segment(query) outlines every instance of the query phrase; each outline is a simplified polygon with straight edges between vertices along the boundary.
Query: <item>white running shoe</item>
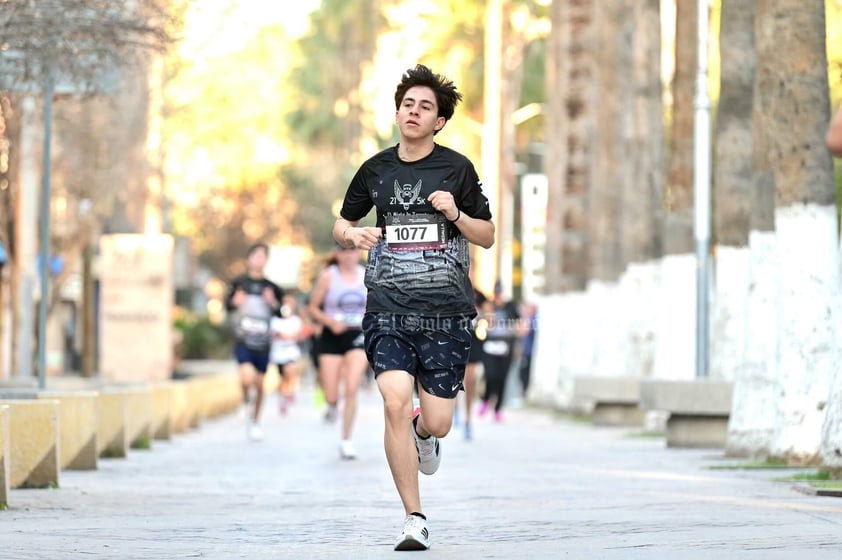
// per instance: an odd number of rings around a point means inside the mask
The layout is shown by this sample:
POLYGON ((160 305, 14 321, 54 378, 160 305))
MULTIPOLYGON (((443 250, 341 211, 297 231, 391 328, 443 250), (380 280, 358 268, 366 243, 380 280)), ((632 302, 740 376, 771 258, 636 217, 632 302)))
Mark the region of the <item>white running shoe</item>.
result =
POLYGON ((416 515, 408 515, 405 520, 404 528, 393 549, 397 551, 418 550, 427 550, 430 546, 430 541, 425 519, 416 515))
POLYGON ((248 436, 250 440, 255 441, 262 441, 264 437, 263 431, 257 423, 251 423, 248 429, 248 436))
POLYGON ((340 443, 340 457, 345 460, 352 460, 357 458, 357 454, 350 440, 342 440, 340 443))
POLYGON ((439 467, 441 460, 441 452, 439 439, 432 435, 425 439, 420 438, 416 431, 415 426, 420 411, 417 410, 412 422, 412 431, 419 457, 419 471, 427 475, 431 475, 436 472, 439 467))

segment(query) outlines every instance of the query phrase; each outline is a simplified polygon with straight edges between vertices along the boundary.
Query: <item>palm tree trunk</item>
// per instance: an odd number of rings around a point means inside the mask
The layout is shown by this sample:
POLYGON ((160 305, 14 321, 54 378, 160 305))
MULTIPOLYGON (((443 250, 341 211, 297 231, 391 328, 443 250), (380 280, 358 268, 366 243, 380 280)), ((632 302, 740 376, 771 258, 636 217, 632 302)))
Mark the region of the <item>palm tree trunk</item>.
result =
POLYGON ((714 239, 716 243, 716 289, 713 301, 711 349, 711 378, 734 380, 734 395, 726 449, 732 456, 755 456, 764 454, 774 416, 770 407, 754 406, 761 394, 767 395, 772 388, 761 367, 747 368, 746 339, 757 334, 757 329, 747 329, 744 317, 749 301, 749 271, 758 267, 750 265, 751 254, 748 247, 754 188, 752 160, 753 100, 756 60, 754 37, 754 4, 733 0, 722 0, 720 33, 721 89, 716 122, 714 193, 714 239))
POLYGON ((568 71, 569 19, 569 2, 553 1, 550 8, 551 28, 548 39, 546 66, 546 93, 547 137, 546 156, 544 165, 548 186, 546 239, 545 250, 545 294, 561 293, 565 288, 563 277, 563 246, 565 237, 564 226, 566 177, 568 124, 566 112, 566 101, 570 87, 568 71))
POLYGON ((663 241, 662 220, 664 145, 663 96, 661 76, 660 0, 632 0, 630 4, 631 18, 633 22, 632 79, 633 88, 631 118, 631 173, 627 188, 623 192, 622 235, 620 240, 624 262, 640 263, 648 262, 660 255, 663 241))
POLYGON ((647 377, 652 375, 655 349, 655 313, 657 297, 658 263, 656 259, 661 256, 663 237, 664 156, 664 128, 663 86, 661 76, 661 29, 659 0, 629 0, 633 25, 632 70, 633 92, 631 154, 631 173, 628 188, 624 190, 623 204, 621 246, 626 269, 621 280, 620 290, 622 306, 627 310, 629 320, 626 330, 621 372, 636 377, 647 377))
POLYGON ((596 81, 598 90, 599 107, 596 113, 596 143, 594 153, 593 179, 589 194, 590 280, 612 281, 618 278, 623 268, 619 243, 620 203, 624 182, 628 177, 627 129, 625 119, 629 112, 625 111, 627 96, 623 94, 629 82, 623 71, 629 68, 630 36, 624 28, 627 14, 626 6, 619 2, 602 3, 595 4, 597 37, 596 81))
POLYGON ((758 54, 756 99, 758 124, 763 133, 762 157, 769 166, 775 187, 775 219, 777 271, 777 393, 775 430, 770 454, 793 463, 816 463, 819 459, 822 429, 832 379, 838 367, 839 342, 835 335, 836 304, 839 297, 839 259, 835 197, 831 160, 823 142, 829 115, 829 104, 825 32, 824 3, 793 0, 759 0, 756 5, 756 35, 758 54))
POLYGON ((676 0, 675 70, 672 83, 672 123, 665 199, 663 257, 660 264, 659 275, 660 294, 657 301, 656 346, 653 373, 656 378, 689 380, 694 370, 695 342, 696 260, 694 255, 695 245, 693 231, 694 99, 695 95, 698 45, 698 17, 696 0, 676 0))
POLYGON ((672 91, 673 93, 671 143, 666 197, 667 207, 665 227, 664 251, 666 255, 680 254, 693 254, 694 244, 692 215, 693 203, 693 148, 695 75, 697 66, 697 21, 697 0, 676 0, 675 71, 672 91))
POLYGON ((593 118, 596 105, 594 101, 593 0, 573 0, 568 2, 553 2, 551 9, 552 28, 548 53, 547 81, 548 87, 547 103, 548 107, 547 124, 549 130, 546 162, 549 190, 548 215, 551 225, 547 230, 546 269, 546 293, 585 289, 588 277, 588 246, 587 203, 591 179, 593 118))

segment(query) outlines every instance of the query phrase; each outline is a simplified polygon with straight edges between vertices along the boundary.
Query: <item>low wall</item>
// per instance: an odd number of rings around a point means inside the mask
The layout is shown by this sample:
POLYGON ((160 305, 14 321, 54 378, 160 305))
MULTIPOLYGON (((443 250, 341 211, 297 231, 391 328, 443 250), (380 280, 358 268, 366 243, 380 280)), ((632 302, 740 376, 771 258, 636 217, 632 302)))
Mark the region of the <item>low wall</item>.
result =
POLYGON ((54 400, 59 402, 59 436, 60 464, 62 469, 91 470, 97 468, 97 439, 99 412, 99 404, 98 393, 93 391, 44 391, 37 394, 38 399, 54 400))
POLYGON ((106 389, 99 392, 98 445, 98 456, 104 458, 126 458, 130 444, 127 427, 127 409, 126 402, 127 396, 125 391, 117 389, 106 389))
POLYGON ((10 488, 38 488, 58 486, 60 469, 59 450, 59 401, 46 400, 9 400, 0 402, 9 406, 10 460, 10 488))
POLYGON ((154 393, 151 385, 138 385, 136 386, 128 386, 122 389, 125 396, 125 407, 126 435, 130 449, 150 449, 152 441, 152 429, 154 413, 154 393))
POLYGON ((174 396, 175 390, 173 382, 166 382, 156 384, 152 386, 152 417, 151 434, 153 439, 158 440, 169 440, 172 438, 174 425, 174 396))

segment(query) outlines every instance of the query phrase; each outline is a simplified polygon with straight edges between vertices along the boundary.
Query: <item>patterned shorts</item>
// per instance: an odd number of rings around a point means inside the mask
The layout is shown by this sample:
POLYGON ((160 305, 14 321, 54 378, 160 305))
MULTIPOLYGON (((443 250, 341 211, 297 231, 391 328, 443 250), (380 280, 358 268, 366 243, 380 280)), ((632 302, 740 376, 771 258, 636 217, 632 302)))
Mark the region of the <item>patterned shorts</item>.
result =
POLYGON ((442 398, 455 398, 462 386, 463 379, 471 345, 471 318, 453 317, 429 318, 414 316, 379 313, 366 313, 363 322, 365 337, 365 350, 375 376, 384 371, 393 370, 405 371, 413 375, 426 392, 442 398))

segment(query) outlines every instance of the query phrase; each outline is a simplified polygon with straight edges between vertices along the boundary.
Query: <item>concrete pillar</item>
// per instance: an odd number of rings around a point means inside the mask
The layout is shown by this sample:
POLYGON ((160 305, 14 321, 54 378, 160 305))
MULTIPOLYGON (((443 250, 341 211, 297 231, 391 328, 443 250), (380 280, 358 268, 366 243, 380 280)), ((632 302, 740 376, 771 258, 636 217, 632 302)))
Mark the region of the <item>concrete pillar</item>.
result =
POLYGON ((174 418, 175 390, 173 382, 165 382, 154 385, 152 389, 153 393, 153 414, 151 431, 153 440, 170 440, 174 431, 174 418))
POLYGON ((126 394, 122 390, 108 389, 99 393, 98 446, 98 456, 105 458, 125 458, 128 452, 129 444, 126 417, 126 394))
POLYGON ((10 488, 34 488, 57 487, 59 483, 60 464, 59 459, 59 402, 54 400, 11 400, 0 403, 10 406, 10 488))
POLYGON ((60 465, 62 469, 83 470, 95 470, 97 466, 98 455, 97 438, 99 415, 99 396, 97 392, 91 391, 47 391, 38 393, 38 398, 59 401, 60 428, 59 433, 60 465))

